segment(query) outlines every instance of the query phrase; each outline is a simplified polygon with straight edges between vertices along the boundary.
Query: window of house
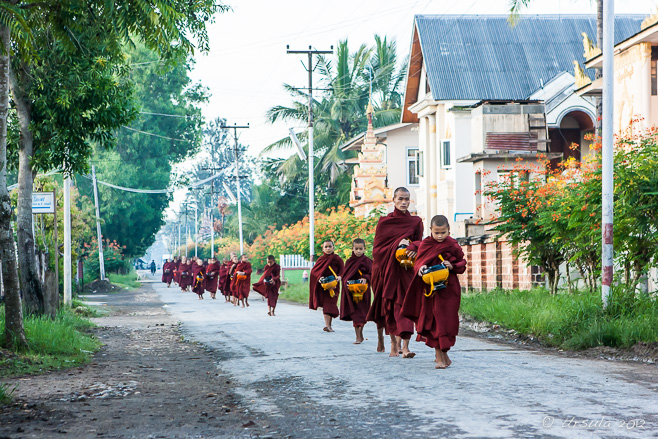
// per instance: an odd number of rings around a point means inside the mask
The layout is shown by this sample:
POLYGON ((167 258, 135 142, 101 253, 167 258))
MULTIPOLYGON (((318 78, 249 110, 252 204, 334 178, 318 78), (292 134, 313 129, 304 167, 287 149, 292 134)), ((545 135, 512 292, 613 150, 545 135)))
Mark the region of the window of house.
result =
POLYGON ((658 71, 657 65, 658 61, 652 59, 651 64, 651 95, 653 96, 657 96, 658 94, 658 71))
POLYGON ((419 183, 418 167, 417 163, 418 161, 417 148, 407 148, 406 167, 407 178, 406 185, 418 185, 419 183))
POLYGON ((444 141, 442 142, 441 153, 441 164, 443 168, 450 168, 452 167, 451 156, 451 142, 449 141, 444 141))
POLYGON ((425 176, 424 171, 424 153, 421 151, 417 150, 416 153, 416 175, 419 177, 423 177, 425 176))

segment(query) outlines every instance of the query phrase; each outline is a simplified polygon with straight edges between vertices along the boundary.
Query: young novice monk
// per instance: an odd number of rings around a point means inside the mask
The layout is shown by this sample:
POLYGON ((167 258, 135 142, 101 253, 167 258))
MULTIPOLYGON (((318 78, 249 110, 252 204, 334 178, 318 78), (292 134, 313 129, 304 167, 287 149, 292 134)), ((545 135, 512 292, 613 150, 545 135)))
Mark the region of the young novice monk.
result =
POLYGON ((234 288, 234 282, 235 270, 239 262, 236 252, 230 252, 230 261, 228 275, 227 283, 229 292, 231 297, 231 301, 236 307, 238 302, 237 293, 234 288))
POLYGON ((340 319, 346 321, 352 321, 356 335, 356 340, 353 344, 360 344, 364 341, 363 328, 367 320, 367 316, 371 302, 371 292, 370 285, 373 260, 364 255, 365 251, 365 240, 356 238, 353 242, 353 247, 352 256, 345 263, 342 278, 342 285, 343 293, 341 297, 340 314, 340 319), (363 298, 356 297, 349 291, 347 281, 359 280, 364 284, 368 284, 368 288, 363 294, 363 298))
POLYGON ((412 282, 406 295, 402 308, 402 314, 415 322, 418 335, 418 341, 425 341, 426 345, 435 349, 435 366, 438 370, 447 368, 451 363, 447 353, 450 348, 454 346, 459 327, 459 320, 458 313, 461 296, 461 288, 457 274, 465 273, 466 263, 462 249, 455 239, 450 236, 449 222, 445 216, 437 215, 431 219, 431 235, 423 240, 418 250, 417 257, 414 268, 417 275, 412 282), (426 297, 431 287, 422 280, 423 269, 442 263, 449 269, 449 275, 447 281, 446 288, 438 290, 430 297, 426 297))
POLYGON ((206 267, 205 288, 208 292, 209 291, 212 299, 216 299, 216 292, 218 288, 219 278, 221 267, 215 258, 210 258, 206 267))
POLYGON ((331 325, 332 319, 339 316, 339 311, 337 305, 338 298, 340 291, 341 276, 344 265, 343 261, 338 255, 334 254, 334 245, 332 240, 325 240, 322 245, 323 255, 318 258, 310 273, 310 283, 309 308, 315 310, 321 307, 323 309, 325 324, 324 331, 329 332, 334 332, 331 325), (334 290, 325 290, 320 283, 320 278, 327 276, 335 276, 338 282, 334 290))
POLYGON ((228 285, 229 274, 229 269, 231 265, 230 259, 225 259, 220 269, 219 274, 219 287, 221 291, 225 298, 225 302, 230 302, 230 289, 228 285))
POLYGON ((179 266, 179 285, 182 291, 187 291, 189 287, 192 283, 192 264, 188 261, 186 257, 183 257, 179 266))
POLYGON ((249 293, 251 286, 251 279, 252 267, 246 254, 243 254, 240 261, 237 265, 234 271, 234 285, 235 295, 238 301, 242 303, 242 307, 249 306, 248 301, 249 293))
POLYGON ((193 259, 192 272, 192 288, 193 292, 197 294, 199 299, 203 299, 204 289, 205 269, 204 271, 203 261, 198 257, 193 259))
POLYGON ((268 303, 268 316, 274 316, 275 309, 278 299, 281 282, 280 277, 280 266, 276 262, 274 256, 271 255, 267 257, 267 264, 264 268, 263 274, 258 282, 253 284, 253 289, 267 299, 268 303))

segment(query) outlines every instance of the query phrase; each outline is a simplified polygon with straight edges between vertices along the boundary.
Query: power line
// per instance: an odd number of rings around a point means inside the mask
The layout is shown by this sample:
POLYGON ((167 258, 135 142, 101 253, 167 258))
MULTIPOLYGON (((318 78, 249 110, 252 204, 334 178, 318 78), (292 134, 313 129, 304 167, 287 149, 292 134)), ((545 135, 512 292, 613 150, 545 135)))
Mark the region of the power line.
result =
POLYGON ((123 128, 143 134, 152 136, 169 140, 177 141, 182 142, 194 143, 194 141, 193 140, 183 139, 178 139, 174 138, 151 133, 137 129, 122 125, 123 128))
POLYGON ((139 113, 141 114, 159 116, 169 117, 182 118, 192 118, 203 117, 200 115, 185 115, 169 114, 153 112, 140 111, 139 113))

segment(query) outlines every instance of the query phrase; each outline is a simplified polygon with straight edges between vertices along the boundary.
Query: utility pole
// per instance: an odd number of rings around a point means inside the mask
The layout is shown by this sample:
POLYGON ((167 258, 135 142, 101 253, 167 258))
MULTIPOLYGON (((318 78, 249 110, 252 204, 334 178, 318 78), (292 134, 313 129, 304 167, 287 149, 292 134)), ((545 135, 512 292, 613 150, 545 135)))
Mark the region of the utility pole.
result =
POLYGON ((234 133, 234 142, 235 166, 235 175, 237 187, 237 198, 238 210, 239 230, 240 253, 244 255, 243 238, 242 216, 241 207, 241 187, 239 171, 238 139, 237 134, 237 129, 249 129, 249 123, 245 126, 237 126, 235 123, 233 126, 229 126, 223 125, 219 128, 224 129, 233 129, 234 133))
POLYGON ((313 55, 333 54, 333 45, 330 50, 326 51, 313 50, 310 45, 308 50, 290 50, 287 45, 287 54, 306 54, 308 57, 308 63, 307 67, 309 83, 308 88, 308 127, 309 149, 308 159, 309 175, 309 231, 310 263, 314 262, 315 247, 314 234, 314 216, 315 212, 314 205, 314 159, 313 144, 314 140, 313 129, 313 110, 312 105, 313 101, 312 94, 313 90, 312 73, 314 69, 313 64, 313 55))
POLYGON ((99 205, 98 194, 98 188, 95 170, 95 166, 92 164, 92 177, 94 189, 94 196, 96 216, 97 230, 97 235, 99 256, 100 278, 101 280, 105 280, 105 272, 104 263, 103 246, 101 229, 100 220, 99 205))
POLYGON ((176 247, 176 249, 178 256, 180 256, 181 238, 181 225, 180 221, 181 220, 177 221, 178 231, 178 243, 176 247))
POLYGON ((72 300, 72 289, 71 266, 72 259, 71 248, 71 236, 70 193, 71 181, 70 176, 64 179, 64 216, 63 220, 64 224, 64 273, 63 296, 64 305, 70 305, 72 300))
POLYGON ((607 307, 613 279, 613 234, 614 178, 614 140, 613 136, 614 128, 613 124, 614 68, 614 0, 604 0, 603 5, 603 91, 602 101, 603 106, 602 129, 602 296, 603 308, 607 307))
POLYGON ((187 210, 188 212, 187 206, 191 203, 186 202, 182 203, 185 207, 185 229, 186 247, 186 251, 185 256, 187 259, 188 255, 188 246, 189 236, 188 221, 188 217, 187 210))

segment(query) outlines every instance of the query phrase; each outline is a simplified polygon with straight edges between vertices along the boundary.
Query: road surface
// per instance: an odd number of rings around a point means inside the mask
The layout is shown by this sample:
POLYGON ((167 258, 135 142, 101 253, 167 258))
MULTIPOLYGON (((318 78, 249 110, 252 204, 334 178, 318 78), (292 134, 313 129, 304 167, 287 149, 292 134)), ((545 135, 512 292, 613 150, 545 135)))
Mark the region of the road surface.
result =
POLYGON ((335 333, 324 333, 322 314, 294 304, 279 303, 276 317, 268 317, 266 304, 253 292, 250 307, 244 310, 225 303, 223 298, 198 300, 195 295, 154 282, 154 287, 169 312, 182 323, 183 334, 213 349, 217 368, 229 373, 237 384, 237 391, 256 420, 274 424, 280 434, 296 437, 524 437, 638 437, 656 437, 658 430, 658 371, 655 366, 566 357, 470 337, 459 337, 451 353, 453 365, 446 370, 434 370, 433 351, 423 344, 411 342, 417 356, 413 359, 389 358, 387 354, 375 353, 376 332, 372 323, 365 326, 365 344, 353 346, 354 330, 348 322, 335 322, 335 333))

